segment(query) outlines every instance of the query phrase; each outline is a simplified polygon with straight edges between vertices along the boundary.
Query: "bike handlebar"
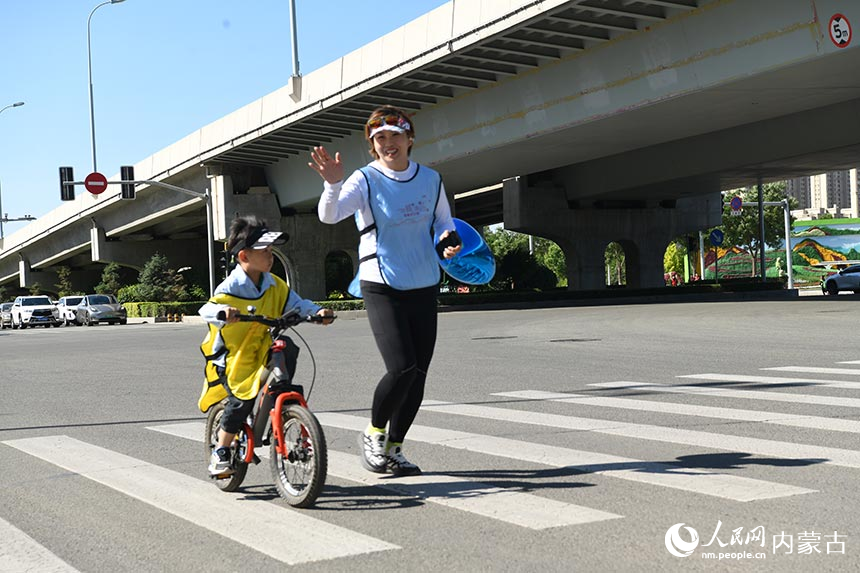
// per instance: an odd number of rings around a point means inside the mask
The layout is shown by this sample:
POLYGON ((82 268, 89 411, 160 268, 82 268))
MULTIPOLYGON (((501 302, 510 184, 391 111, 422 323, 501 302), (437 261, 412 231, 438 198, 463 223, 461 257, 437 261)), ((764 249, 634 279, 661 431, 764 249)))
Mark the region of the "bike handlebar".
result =
MULTIPOLYGON (((321 323, 327 320, 335 321, 337 315, 328 316, 312 315, 306 316, 302 316, 296 313, 288 313, 276 318, 272 318, 261 315, 247 314, 239 314, 235 317, 241 322, 257 322, 267 326, 282 329, 298 325, 303 322, 308 322, 321 323)), ((216 316, 217 320, 226 321, 226 311, 219 311, 216 316)))

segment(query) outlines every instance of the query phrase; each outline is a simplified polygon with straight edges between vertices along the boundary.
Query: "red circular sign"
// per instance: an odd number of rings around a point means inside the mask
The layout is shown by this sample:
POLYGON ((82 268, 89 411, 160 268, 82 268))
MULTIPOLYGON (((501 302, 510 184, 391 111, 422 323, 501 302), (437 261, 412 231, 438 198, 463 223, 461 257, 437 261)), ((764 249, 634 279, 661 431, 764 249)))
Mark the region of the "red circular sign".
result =
POLYGON ((829 33, 831 41, 839 48, 846 48, 851 42, 852 31, 850 23, 844 15, 837 13, 831 17, 829 24, 829 33))
POLYGON ((107 178, 102 174, 98 172, 93 172, 85 177, 84 184, 86 190, 93 194, 97 195, 103 193, 107 188, 107 178))

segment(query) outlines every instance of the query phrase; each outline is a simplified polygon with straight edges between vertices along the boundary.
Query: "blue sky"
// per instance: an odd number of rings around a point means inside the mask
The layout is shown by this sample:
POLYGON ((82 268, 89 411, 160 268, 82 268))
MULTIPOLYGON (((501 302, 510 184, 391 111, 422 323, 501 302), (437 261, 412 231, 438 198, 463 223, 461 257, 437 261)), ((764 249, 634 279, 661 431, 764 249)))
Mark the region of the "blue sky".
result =
MULTIPOLYGON (((213 121, 285 85, 292 72, 289 0, 129 0, 98 8, 91 19, 91 45, 98 170, 110 178, 119 171, 120 165, 131 165, 213 121)), ((0 113, 0 185, 3 212, 14 218, 29 215, 39 217, 60 205, 58 167, 74 166, 76 180, 82 180, 92 170, 87 63, 87 17, 101 0, 2 0, 0 18, 0 108, 21 100, 26 104, 0 113)), ((300 72, 307 74, 443 4, 448 0, 296 0, 300 72)), ((26 223, 6 223, 3 231, 7 237, 26 223)))

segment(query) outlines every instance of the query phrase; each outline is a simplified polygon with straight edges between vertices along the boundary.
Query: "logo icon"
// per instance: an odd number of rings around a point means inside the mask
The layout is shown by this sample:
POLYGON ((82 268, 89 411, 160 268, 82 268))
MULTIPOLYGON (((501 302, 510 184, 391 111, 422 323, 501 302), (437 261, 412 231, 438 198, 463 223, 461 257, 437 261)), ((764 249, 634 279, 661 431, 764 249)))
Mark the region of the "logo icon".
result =
POLYGON ((668 529, 665 536, 665 544, 668 551, 676 557, 687 557, 693 552, 698 545, 699 541, 699 537, 697 531, 691 527, 686 526, 684 527, 691 536, 691 541, 686 541, 680 537, 680 530, 684 523, 678 523, 668 529))

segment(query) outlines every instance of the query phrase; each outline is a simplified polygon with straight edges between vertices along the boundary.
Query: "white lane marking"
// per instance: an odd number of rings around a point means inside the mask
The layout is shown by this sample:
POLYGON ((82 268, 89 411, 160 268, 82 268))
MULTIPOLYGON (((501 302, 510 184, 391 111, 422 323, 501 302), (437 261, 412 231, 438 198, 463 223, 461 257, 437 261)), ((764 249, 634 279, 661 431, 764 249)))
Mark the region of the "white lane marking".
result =
POLYGON ((550 401, 655 413, 703 417, 726 420, 757 422, 785 426, 853 433, 860 433, 860 421, 772 412, 663 402, 613 397, 587 396, 579 394, 565 394, 528 390, 522 391, 496 393, 492 395, 531 400, 550 401))
POLYGON ((49 436, 3 441, 7 445, 113 489, 290 565, 400 548, 393 544, 312 518, 299 511, 266 502, 250 502, 241 495, 222 492, 208 482, 65 436, 49 436))
POLYGON ((842 375, 855 376, 860 375, 860 369, 835 368, 825 367, 797 366, 782 366, 780 367, 773 367, 761 368, 761 370, 790 372, 811 373, 842 375))
POLYGON ((782 402, 846 407, 851 408, 860 408, 860 399, 856 398, 833 396, 824 396, 805 394, 793 394, 768 391, 740 390, 721 388, 680 385, 665 385, 643 382, 618 381, 620 382, 592 383, 587 386, 617 389, 628 389, 649 392, 672 393, 713 396, 718 397, 782 402))
MULTIPOLYGON (((644 461, 599 453, 583 451, 510 439, 418 425, 410 427, 409 440, 427 443, 554 467, 569 468, 631 481, 672 488, 742 502, 812 493, 814 490, 754 479, 716 473, 709 470, 681 467, 671 464, 644 461)), ((316 413, 322 424, 349 430, 363 431, 367 425, 367 419, 335 413, 316 413)), ((484 416, 485 412, 455 408, 449 413, 484 416)), ((515 414, 516 421, 526 423, 523 419, 528 417, 529 412, 498 410, 515 414)), ((435 410, 444 402, 431 402, 435 410)), ((538 414, 537 418, 545 418, 546 414, 538 414)))
MULTIPOLYGON (((339 478, 372 486, 377 486, 445 506, 535 530, 582 524, 619 518, 623 516, 586 507, 557 501, 541 497, 442 474, 432 474, 395 478, 390 475, 373 474, 361 468, 358 456, 328 450, 328 474, 339 478)), ((196 441, 202 441, 203 423, 187 423, 148 427, 148 429, 196 441)), ((261 457, 268 457, 268 448, 259 448, 256 453, 261 457)))
POLYGON ((854 360, 850 361, 840 361, 836 363, 838 364, 851 364, 853 365, 860 364, 860 360, 854 360))
POLYGON ((26 572, 39 573, 77 573, 77 570, 51 552, 28 535, 0 517, 0 569, 0 573, 22 573, 26 572))
POLYGON ((851 389, 856 390, 860 389, 860 382, 844 381, 837 381, 826 379, 792 378, 787 377, 744 375, 724 374, 712 373, 683 375, 675 376, 678 378, 745 383, 775 384, 784 385, 810 385, 844 389, 851 389))
POLYGON ((557 415, 539 412, 533 412, 478 406, 452 404, 447 406, 428 406, 429 409, 467 416, 561 428, 592 431, 599 433, 714 449, 755 454, 786 459, 808 459, 845 467, 860 468, 860 451, 851 450, 708 432, 669 427, 557 415))

